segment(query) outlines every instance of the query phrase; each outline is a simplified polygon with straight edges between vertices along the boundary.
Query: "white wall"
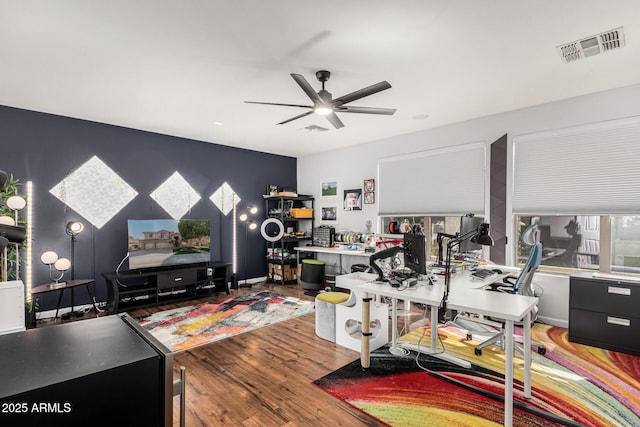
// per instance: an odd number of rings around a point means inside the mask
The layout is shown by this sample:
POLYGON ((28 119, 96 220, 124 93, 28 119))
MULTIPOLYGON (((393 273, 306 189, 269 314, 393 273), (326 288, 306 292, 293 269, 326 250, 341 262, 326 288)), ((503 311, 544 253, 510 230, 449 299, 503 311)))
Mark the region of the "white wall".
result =
MULTIPOLYGON (((363 211, 343 211, 341 196, 343 189, 362 188, 364 179, 377 178, 377 159, 403 154, 480 141, 490 144, 506 133, 510 142, 518 135, 640 115, 640 84, 628 87, 578 97, 567 100, 531 107, 432 129, 350 147, 340 150, 305 156, 298 159, 298 193, 316 196, 316 218, 320 218, 320 206, 334 204, 339 207, 338 220, 334 225, 339 230, 364 231, 367 219, 377 225, 377 204, 363 204, 363 211), (321 182, 327 178, 339 180, 338 201, 321 197, 320 188, 321 182)), ((561 300, 553 300, 553 310, 549 307, 541 308, 546 317, 561 323, 568 321, 568 279, 552 278, 544 280, 545 300, 549 299, 546 290, 561 300)), ((411 176, 407 176, 407 185, 397 190, 404 192, 407 198, 420 196, 421 187, 435 183, 412 182, 411 176)), ((373 118, 372 127, 377 121, 373 118)))

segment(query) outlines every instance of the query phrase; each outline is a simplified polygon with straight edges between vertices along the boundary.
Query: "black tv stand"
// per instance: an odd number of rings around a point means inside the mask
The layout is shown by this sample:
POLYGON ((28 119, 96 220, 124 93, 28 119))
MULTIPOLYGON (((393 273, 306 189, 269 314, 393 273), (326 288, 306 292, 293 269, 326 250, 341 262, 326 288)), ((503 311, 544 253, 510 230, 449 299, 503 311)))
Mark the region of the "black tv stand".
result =
POLYGON ((209 294, 223 291, 229 294, 230 267, 231 263, 217 261, 201 263, 162 267, 145 268, 102 273, 107 283, 107 311, 114 313, 125 307, 153 304, 157 304, 166 299, 185 297, 191 297, 208 292, 209 294))

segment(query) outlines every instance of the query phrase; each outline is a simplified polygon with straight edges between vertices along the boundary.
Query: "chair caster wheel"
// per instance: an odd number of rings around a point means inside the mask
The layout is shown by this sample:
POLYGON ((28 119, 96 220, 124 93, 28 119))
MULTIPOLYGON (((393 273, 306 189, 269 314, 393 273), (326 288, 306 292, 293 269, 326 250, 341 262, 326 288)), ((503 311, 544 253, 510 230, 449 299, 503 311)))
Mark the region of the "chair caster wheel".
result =
POLYGON ((482 355, 482 349, 476 348, 474 350, 475 355, 480 356, 482 355))
POLYGON ((542 347, 538 347, 537 350, 537 352, 541 355, 545 355, 546 353, 546 348, 542 347))
POLYGON ((472 335, 471 333, 467 333, 466 335, 466 339, 470 341, 472 340, 472 335))

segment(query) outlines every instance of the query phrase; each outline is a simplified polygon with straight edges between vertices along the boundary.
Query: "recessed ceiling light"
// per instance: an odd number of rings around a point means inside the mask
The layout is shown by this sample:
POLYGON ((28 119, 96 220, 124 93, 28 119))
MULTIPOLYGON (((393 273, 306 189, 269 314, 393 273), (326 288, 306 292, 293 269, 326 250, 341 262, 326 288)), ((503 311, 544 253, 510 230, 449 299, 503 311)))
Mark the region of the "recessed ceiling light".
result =
POLYGON ((430 117, 429 116, 428 114, 420 114, 412 117, 415 120, 424 120, 430 117))

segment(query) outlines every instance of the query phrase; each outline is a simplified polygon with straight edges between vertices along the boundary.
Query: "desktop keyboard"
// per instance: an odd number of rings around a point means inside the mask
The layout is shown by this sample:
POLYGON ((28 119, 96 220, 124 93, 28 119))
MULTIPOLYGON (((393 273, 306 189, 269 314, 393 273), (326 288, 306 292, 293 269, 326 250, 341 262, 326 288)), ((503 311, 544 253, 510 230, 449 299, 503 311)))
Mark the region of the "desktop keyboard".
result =
POLYGON ((493 270, 485 269, 479 269, 475 271, 471 274, 471 275, 477 278, 484 279, 495 274, 496 274, 493 270))

